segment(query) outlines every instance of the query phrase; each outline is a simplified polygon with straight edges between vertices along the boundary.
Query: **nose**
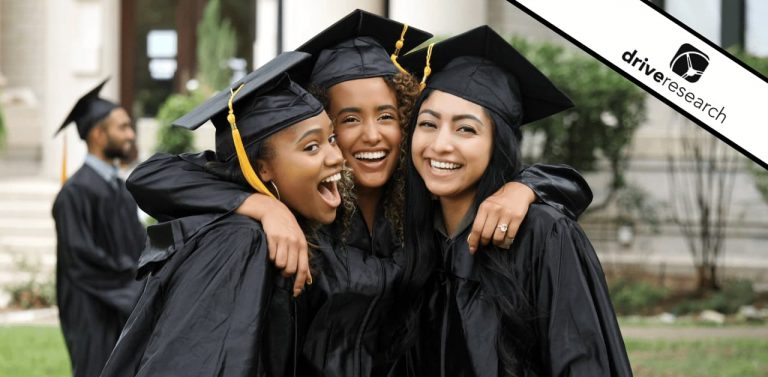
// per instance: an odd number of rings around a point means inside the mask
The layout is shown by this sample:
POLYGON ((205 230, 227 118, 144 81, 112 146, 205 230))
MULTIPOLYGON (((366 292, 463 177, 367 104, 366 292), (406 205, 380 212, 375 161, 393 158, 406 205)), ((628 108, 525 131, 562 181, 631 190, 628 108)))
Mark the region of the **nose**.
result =
POLYGON ((126 134, 126 138, 131 141, 134 141, 136 133, 133 127, 129 127, 126 134))
POLYGON ((337 168, 343 164, 344 160, 342 153, 337 145, 332 145, 324 160, 325 164, 330 167, 337 168))
POLYGON ((452 143, 452 136, 450 131, 450 127, 445 126, 443 127, 439 127, 438 132, 435 133, 435 137, 431 145, 432 150, 438 153, 448 153, 453 151, 454 147, 452 143))
POLYGON ((380 133, 376 123, 374 121, 368 120, 363 125, 363 141, 369 144, 374 145, 378 143, 382 138, 381 133, 380 133))

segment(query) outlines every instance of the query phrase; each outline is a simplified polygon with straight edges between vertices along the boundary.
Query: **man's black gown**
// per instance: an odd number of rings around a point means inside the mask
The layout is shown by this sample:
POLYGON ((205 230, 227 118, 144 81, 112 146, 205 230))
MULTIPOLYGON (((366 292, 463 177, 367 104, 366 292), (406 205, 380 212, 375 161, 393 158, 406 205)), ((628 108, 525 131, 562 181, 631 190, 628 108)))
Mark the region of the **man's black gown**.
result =
MULTIPOLYGON (((260 368, 268 375, 331 376, 368 376, 397 375, 396 358, 382 357, 382 351, 390 346, 390 334, 381 334, 384 329, 399 329, 395 307, 398 303, 396 287, 402 272, 402 247, 380 207, 370 233, 359 211, 353 217, 348 238, 343 241, 334 240, 339 232, 323 228, 318 236, 325 246, 314 250, 311 259, 314 281, 295 302, 285 293, 265 307, 263 302, 251 304, 249 310, 270 314, 263 319, 269 323, 260 327, 273 330, 255 341, 266 342, 263 349, 280 349, 271 356, 273 368, 260 368), (286 338, 292 339, 287 346, 286 338)), ((128 187, 144 211, 175 226, 176 239, 184 239, 216 225, 221 220, 231 217, 231 213, 251 192, 238 185, 223 181, 205 172, 201 166, 215 157, 211 152, 177 156, 157 155, 139 166, 128 180, 128 187)), ((140 375, 141 365, 148 361, 154 365, 181 359, 187 348, 171 347, 173 335, 164 330, 168 325, 155 321, 164 310, 176 310, 168 304, 168 294, 154 295, 156 304, 145 306, 142 298, 108 364, 104 376, 140 375), (144 350, 147 343, 154 343, 175 351, 150 358, 144 350), (136 339, 133 343, 121 348, 124 339, 136 339), (144 330, 133 330, 138 322, 151 323, 139 326, 144 330), (117 372, 124 369, 129 371, 122 374, 117 372)), ((564 208, 575 202, 579 205, 570 208, 571 213, 579 213, 588 205, 591 194, 583 181, 564 180, 562 185, 553 184, 553 180, 542 179, 543 174, 531 174, 531 180, 538 180, 548 193, 547 197, 567 199, 557 204, 564 208)), ((172 252, 148 250, 142 257, 143 265, 150 260, 165 261, 172 252)), ((219 343, 210 343, 207 349, 198 354, 215 355, 227 354, 227 349, 219 343)), ((216 254, 228 254, 230 247, 219 249, 211 247, 204 251, 211 259, 216 254)), ((220 242, 226 245, 239 236, 228 233, 220 242)), ((197 307, 184 313, 205 313, 206 309, 197 307)), ((246 275, 238 270, 226 274, 242 278, 246 275)), ((255 290, 268 290, 267 285, 250 285, 255 290)), ((216 375, 213 369, 196 375, 216 375)), ((203 332, 217 332, 216 328, 205 328, 203 332)), ((198 275, 199 280, 208 281, 210 277, 198 275)), ((162 262, 173 266, 178 262, 162 262)), ((291 285, 283 281, 276 285, 291 285)))
POLYGON ((57 241, 56 291, 62 330, 70 356, 74 377, 89 377, 98 375, 105 363, 142 289, 142 283, 135 280, 137 263, 145 242, 145 230, 139 221, 136 203, 121 182, 115 182, 115 186, 110 185, 91 167, 84 165, 65 183, 54 202, 53 216, 56 221, 57 241))
MULTIPOLYGON (((590 242, 576 223, 551 207, 533 204, 521 226, 510 251, 480 250, 479 253, 500 253, 501 268, 509 272, 521 289, 530 309, 520 313, 530 327, 533 339, 523 340, 534 346, 533 363, 518 371, 520 376, 631 376, 632 372, 599 261, 590 242)), ((504 323, 496 306, 496 296, 512 297, 483 263, 469 254, 465 240, 472 228, 465 219, 455 237, 448 237, 442 229, 435 232, 436 245, 442 258, 431 292, 428 296, 417 361, 420 376, 503 376, 497 340, 504 323)), ((441 229, 441 220, 437 219, 435 227, 441 229)))

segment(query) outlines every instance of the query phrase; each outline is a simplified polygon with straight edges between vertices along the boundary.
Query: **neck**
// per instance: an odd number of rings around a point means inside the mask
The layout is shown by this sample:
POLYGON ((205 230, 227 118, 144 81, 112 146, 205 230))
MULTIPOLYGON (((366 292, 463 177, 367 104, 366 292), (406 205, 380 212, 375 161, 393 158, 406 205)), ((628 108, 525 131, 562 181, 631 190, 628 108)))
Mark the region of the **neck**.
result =
POLYGON ((476 190, 473 189, 457 196, 449 197, 440 197, 441 208, 443 217, 444 225, 448 235, 453 237, 459 229, 457 229, 463 218, 469 211, 475 199, 476 190))
POLYGON ((111 165, 115 162, 114 161, 108 158, 107 158, 102 149, 97 148, 88 146, 88 153, 89 153, 101 160, 111 165))
POLYGON ((372 229, 376 211, 379 203, 383 195, 383 187, 372 188, 356 186, 357 204, 362 214, 368 228, 369 234, 372 232, 372 229))

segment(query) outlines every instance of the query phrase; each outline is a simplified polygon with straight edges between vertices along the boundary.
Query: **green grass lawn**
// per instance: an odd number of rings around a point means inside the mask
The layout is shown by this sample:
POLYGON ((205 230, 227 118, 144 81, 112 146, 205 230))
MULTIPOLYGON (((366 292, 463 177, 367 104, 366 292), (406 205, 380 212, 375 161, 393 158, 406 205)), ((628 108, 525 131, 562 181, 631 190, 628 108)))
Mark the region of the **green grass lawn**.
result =
POLYGON ((63 338, 59 328, 54 326, 0 326, 0 376, 7 377, 61 377, 70 376, 70 369, 68 357, 63 338))
POLYGON ((625 339, 635 377, 763 377, 768 376, 768 339, 719 339, 697 340, 641 340, 625 339))
MULTIPOLYGON (((752 377, 768 376, 768 339, 728 339, 663 341, 659 340, 639 340, 627 339, 626 343, 635 375, 639 377, 752 377)), ((0 377, 56 377, 69 375, 69 362, 59 327, 47 326, 28 327, 24 326, 4 327, 0 325, 0 377)))

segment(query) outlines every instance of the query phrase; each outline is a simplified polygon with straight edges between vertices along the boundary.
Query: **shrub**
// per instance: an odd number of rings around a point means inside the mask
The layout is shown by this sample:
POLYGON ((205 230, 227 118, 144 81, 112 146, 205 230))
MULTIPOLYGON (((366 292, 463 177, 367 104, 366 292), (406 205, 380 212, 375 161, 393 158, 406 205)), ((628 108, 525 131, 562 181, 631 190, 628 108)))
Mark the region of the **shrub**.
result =
POLYGON ((691 314, 697 313, 707 309, 717 311, 724 314, 735 314, 741 306, 753 304, 757 296, 750 281, 746 280, 732 280, 724 283, 722 289, 718 291, 712 292, 700 297, 693 297, 682 301, 673 308, 672 312, 678 315, 691 314))
POLYGON ((610 288, 611 298, 616 312, 623 315, 636 314, 648 314, 668 296, 668 291, 664 288, 656 287, 648 283, 632 281, 628 279, 618 279, 610 288))
POLYGON ((155 152, 164 152, 174 154, 189 152, 193 150, 194 134, 188 130, 172 127, 171 123, 192 110, 198 105, 204 101, 203 95, 197 92, 193 92, 189 94, 175 94, 170 96, 161 106, 158 112, 157 119, 159 126, 157 137, 158 142, 155 148, 155 152))

